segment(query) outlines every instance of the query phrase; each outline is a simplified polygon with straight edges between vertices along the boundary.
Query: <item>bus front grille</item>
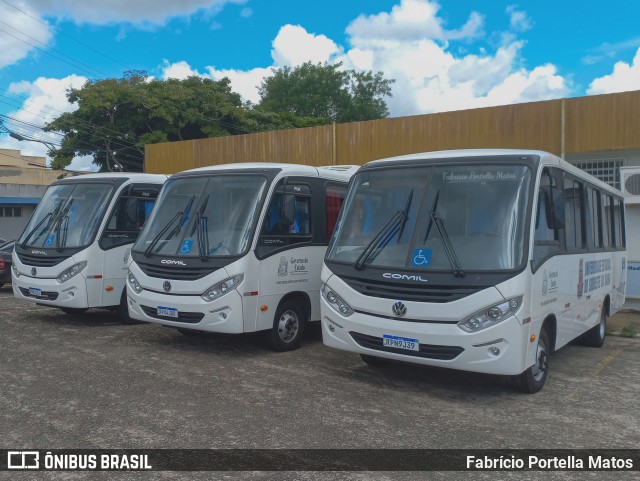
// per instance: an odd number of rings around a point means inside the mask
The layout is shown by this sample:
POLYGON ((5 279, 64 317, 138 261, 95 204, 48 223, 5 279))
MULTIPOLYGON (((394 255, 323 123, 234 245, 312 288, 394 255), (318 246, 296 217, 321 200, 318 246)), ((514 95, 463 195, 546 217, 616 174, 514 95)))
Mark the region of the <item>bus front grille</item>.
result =
POLYGON ((169 267, 161 266, 153 264, 140 262, 138 260, 137 264, 146 275, 150 277, 174 280, 196 280, 210 274, 216 270, 216 269, 209 267, 177 267, 173 266, 169 267))
POLYGON ((439 286, 427 285, 421 286, 357 279, 342 276, 342 280, 346 283, 353 289, 362 294, 367 296, 397 300, 437 303, 443 303, 452 302, 468 296, 487 288, 487 286, 439 286))
POLYGON ((173 317, 158 315, 157 313, 157 309, 148 306, 140 305, 141 308, 147 316, 157 319, 165 320, 169 321, 186 323, 193 324, 199 323, 203 319, 204 315, 203 313, 195 312, 183 312, 179 311, 177 318, 173 317))
POLYGON ((383 338, 368 335, 351 331, 350 334, 356 343, 365 348, 386 352, 424 358, 442 360, 450 360, 455 359, 458 355, 464 351, 464 348, 457 346, 445 346, 437 345, 419 344, 419 351, 414 351, 383 346, 383 338))
POLYGON ((22 263, 29 266, 42 267, 52 267, 59 264, 71 256, 38 256, 15 252, 22 263))

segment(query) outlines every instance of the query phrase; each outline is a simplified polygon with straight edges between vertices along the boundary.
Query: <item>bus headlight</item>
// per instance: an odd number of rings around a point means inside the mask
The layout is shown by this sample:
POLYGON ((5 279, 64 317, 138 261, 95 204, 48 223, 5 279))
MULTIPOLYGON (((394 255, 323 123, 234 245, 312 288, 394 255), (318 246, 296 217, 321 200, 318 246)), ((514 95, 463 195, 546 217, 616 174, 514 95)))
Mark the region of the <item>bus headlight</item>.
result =
POLYGON ((201 295, 202 299, 208 302, 211 302, 221 297, 227 293, 237 288, 243 280, 244 276, 240 274, 224 280, 215 284, 208 289, 201 295))
POLYGON ((338 295, 325 284, 323 283, 321 286, 321 291, 323 296, 332 308, 345 317, 348 317, 354 313, 353 309, 338 295))
POLYGON ((503 321, 516 313, 519 309, 522 303, 522 296, 506 300, 477 312, 458 323, 458 327, 465 331, 470 333, 477 332, 497 324, 503 321))
POLYGON ((11 268, 12 268, 13 273, 16 279, 20 277, 20 274, 15 264, 12 264, 11 268))
POLYGON ((141 286, 133 274, 129 270, 127 277, 128 282, 130 287, 137 293, 139 294, 142 290, 141 286))
POLYGON ((78 263, 63 271, 56 279, 58 283, 63 283, 74 277, 78 274, 83 270, 84 270, 87 265, 87 261, 83 261, 78 263))

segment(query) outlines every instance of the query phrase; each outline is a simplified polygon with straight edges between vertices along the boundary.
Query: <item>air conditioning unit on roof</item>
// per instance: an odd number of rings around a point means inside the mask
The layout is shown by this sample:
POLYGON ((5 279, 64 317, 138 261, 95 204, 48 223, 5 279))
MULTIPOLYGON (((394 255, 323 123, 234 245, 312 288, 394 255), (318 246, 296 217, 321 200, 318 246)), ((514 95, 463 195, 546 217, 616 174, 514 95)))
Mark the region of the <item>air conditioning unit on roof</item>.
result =
POLYGON ((621 189, 625 197, 625 202, 627 205, 636 204, 640 204, 640 166, 632 166, 628 167, 620 167, 620 173, 621 189))

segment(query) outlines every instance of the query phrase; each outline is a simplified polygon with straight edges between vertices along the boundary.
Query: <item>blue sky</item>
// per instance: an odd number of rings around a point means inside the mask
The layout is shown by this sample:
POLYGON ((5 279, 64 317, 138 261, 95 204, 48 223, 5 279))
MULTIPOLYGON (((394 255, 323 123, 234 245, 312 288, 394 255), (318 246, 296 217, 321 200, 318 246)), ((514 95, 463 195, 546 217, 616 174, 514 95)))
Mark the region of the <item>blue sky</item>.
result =
MULTIPOLYGON (((126 68, 143 69, 156 79, 197 75, 218 79, 228 75, 234 89, 247 100, 258 101, 256 86, 275 68, 310 61, 342 62, 349 68, 379 71, 396 80, 389 106, 392 116, 408 115, 640 89, 640 14, 640 3, 626 0, 596 1, 406 0, 277 0, 0 0, 0 114, 11 116, 3 122, 14 131, 55 143, 60 136, 42 134, 37 128, 61 112, 75 109, 65 99, 66 88, 81 86, 86 80, 121 76, 126 68)), ((2 133, 0 147, 19 149, 29 155, 45 155, 46 146, 32 142, 19 142, 2 133)), ((71 166, 81 169, 91 169, 90 159, 77 159, 71 166)))

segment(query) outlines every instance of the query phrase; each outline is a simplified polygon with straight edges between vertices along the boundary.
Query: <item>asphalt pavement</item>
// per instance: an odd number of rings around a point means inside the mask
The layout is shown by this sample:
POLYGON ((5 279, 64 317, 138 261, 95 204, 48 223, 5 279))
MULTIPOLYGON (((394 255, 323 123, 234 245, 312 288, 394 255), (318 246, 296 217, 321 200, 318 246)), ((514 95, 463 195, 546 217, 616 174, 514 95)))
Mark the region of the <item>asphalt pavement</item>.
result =
MULTIPOLYGON (((553 355, 547 384, 539 394, 525 395, 513 389, 507 378, 400 364, 382 368, 368 367, 356 355, 324 347, 318 324, 308 330, 301 349, 286 353, 271 352, 261 334, 185 336, 172 329, 148 324, 122 325, 111 312, 97 310, 78 316, 14 299, 10 287, 0 288, 0 447, 49 449, 60 448, 438 448, 478 449, 483 448, 638 448, 640 441, 640 340, 609 336, 602 350, 572 344, 553 355)), ((449 473, 340 473, 244 473, 245 479, 457 479, 449 473)), ((52 479, 236 479, 239 473, 89 473, 38 473, 52 479)), ((467 473, 465 479, 534 479, 604 479, 604 473, 500 473, 497 478, 489 473, 467 473)), ((613 472, 610 479, 635 479, 613 472)), ((13 474, 5 479, 36 479, 13 474)))

